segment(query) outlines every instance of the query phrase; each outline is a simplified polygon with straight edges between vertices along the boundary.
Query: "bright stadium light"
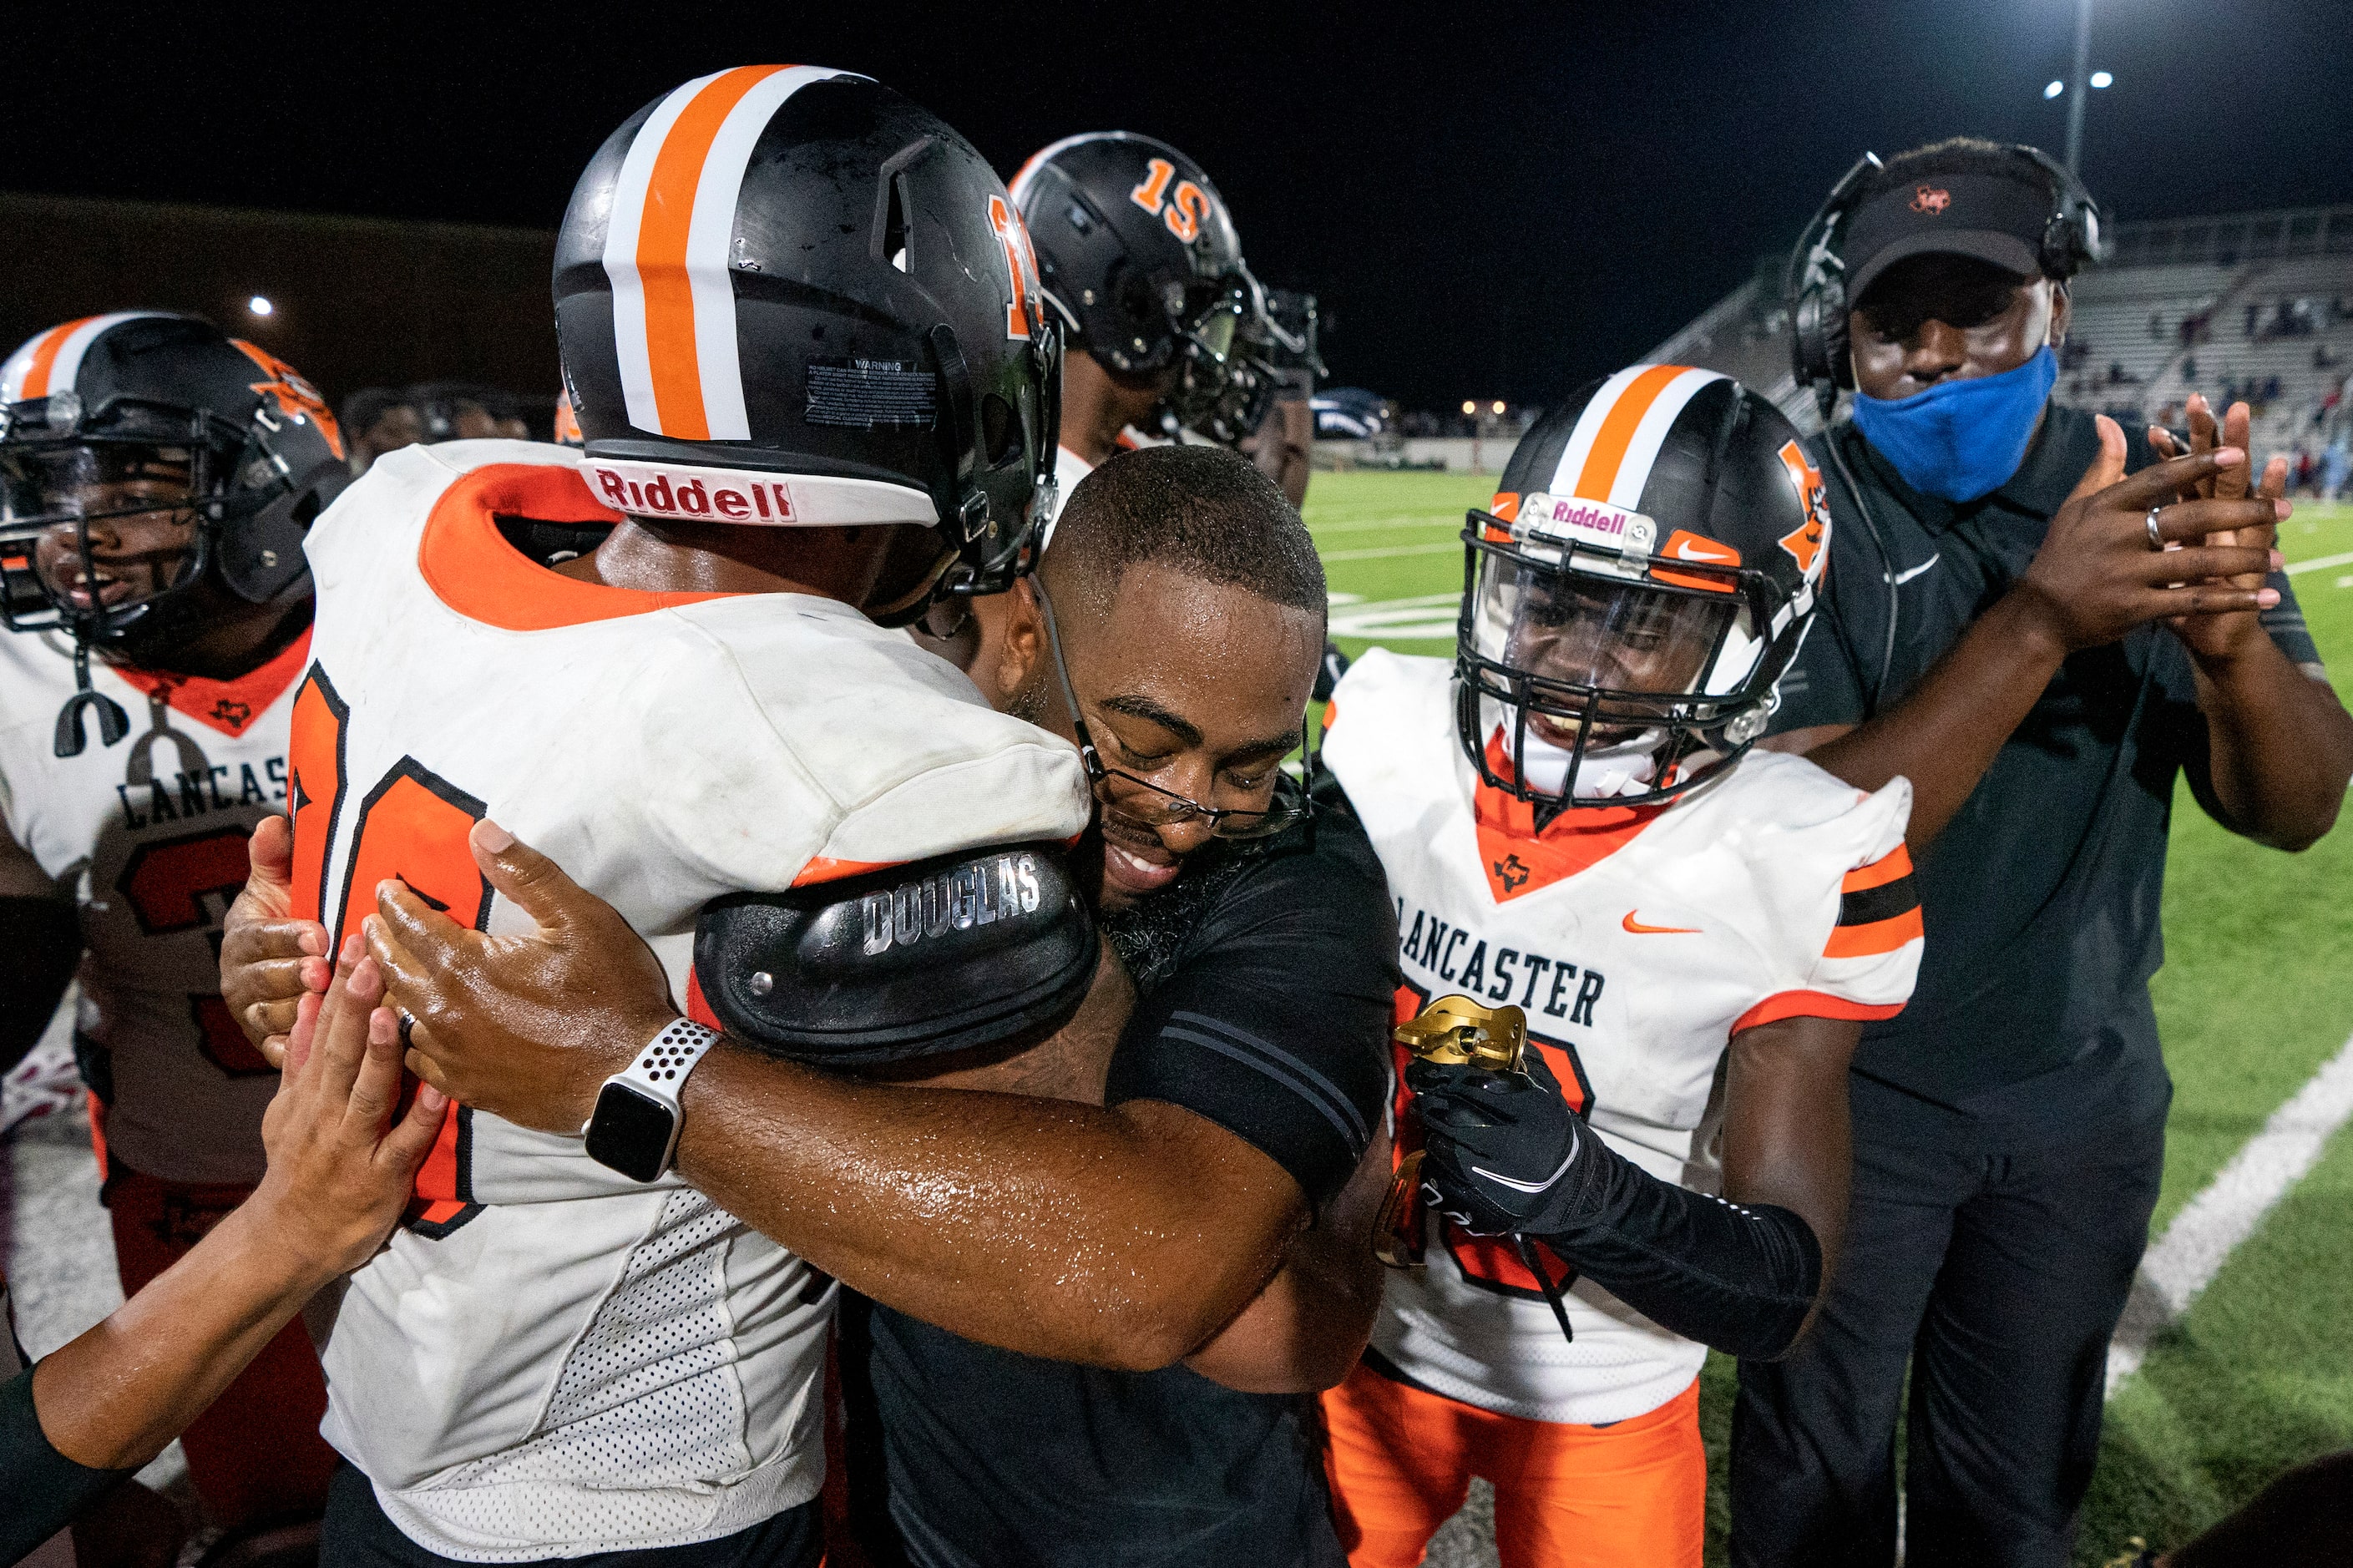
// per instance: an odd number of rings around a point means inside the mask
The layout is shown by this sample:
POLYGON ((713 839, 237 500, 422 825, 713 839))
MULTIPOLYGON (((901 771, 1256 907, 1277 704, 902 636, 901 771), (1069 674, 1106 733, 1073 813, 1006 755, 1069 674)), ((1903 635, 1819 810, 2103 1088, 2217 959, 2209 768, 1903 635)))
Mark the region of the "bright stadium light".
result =
POLYGON ((1465 400, 1461 406, 1461 412, 1467 416, 1474 415, 1476 411, 1476 403, 1472 400, 1465 400))
POLYGON ((2105 70, 2093 72, 2089 79, 2090 87, 2096 89, 2105 89, 2112 85, 2114 79, 2111 73, 2105 70))
POLYGON ((1506 405, 1503 400, 1496 400, 1492 405, 1492 414, 1500 416, 1505 412, 1506 405))
POLYGON ((2042 95, 2046 100, 2059 97, 2064 90, 2065 84, 2063 80, 2053 79, 2044 88, 2042 95))
POLYGON ((266 296, 256 294, 248 299, 248 307, 249 312, 256 317, 268 317, 273 314, 275 307, 272 301, 266 296))

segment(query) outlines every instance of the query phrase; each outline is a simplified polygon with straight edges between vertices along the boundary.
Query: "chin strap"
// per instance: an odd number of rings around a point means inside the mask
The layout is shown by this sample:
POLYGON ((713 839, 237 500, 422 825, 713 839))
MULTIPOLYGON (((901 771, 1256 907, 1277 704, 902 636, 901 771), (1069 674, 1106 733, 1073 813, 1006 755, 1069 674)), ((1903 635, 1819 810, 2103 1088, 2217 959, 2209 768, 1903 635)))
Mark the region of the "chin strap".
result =
POLYGON ((93 689, 90 673, 90 649, 87 641, 77 637, 75 649, 76 693, 68 700, 58 714, 53 742, 54 755, 63 759, 79 755, 88 746, 82 711, 87 708, 97 709, 101 743, 108 748, 122 741, 129 734, 129 717, 121 704, 93 689))

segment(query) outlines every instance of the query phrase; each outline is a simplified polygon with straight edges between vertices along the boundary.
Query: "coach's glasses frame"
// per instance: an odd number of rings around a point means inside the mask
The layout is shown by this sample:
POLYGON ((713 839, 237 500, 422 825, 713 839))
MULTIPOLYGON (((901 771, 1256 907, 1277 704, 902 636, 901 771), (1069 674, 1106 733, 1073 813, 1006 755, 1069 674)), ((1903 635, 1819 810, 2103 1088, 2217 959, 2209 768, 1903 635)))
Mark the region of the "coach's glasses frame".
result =
POLYGON ((1303 781, 1295 798, 1281 798, 1284 780, 1278 767, 1273 786, 1278 795, 1266 809, 1216 808, 1157 785, 1136 774, 1105 765, 1088 729, 1062 651, 1050 599, 1034 573, 1025 579, 1040 612, 1055 668, 1093 796, 1107 810, 1115 810, 1136 824, 1155 828, 1205 821, 1214 837, 1244 841, 1267 839, 1313 816, 1312 793, 1315 783, 1315 752, 1304 746, 1304 721, 1302 726, 1303 781))

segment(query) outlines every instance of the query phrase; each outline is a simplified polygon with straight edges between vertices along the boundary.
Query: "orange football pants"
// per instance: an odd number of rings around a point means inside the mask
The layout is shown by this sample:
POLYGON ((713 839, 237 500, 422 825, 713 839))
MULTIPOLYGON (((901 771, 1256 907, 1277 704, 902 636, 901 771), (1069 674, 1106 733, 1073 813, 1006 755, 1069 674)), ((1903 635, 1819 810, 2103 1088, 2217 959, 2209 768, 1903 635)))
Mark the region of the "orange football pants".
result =
POLYGON ((1360 1363, 1343 1384, 1322 1396, 1328 1436, 1327 1462, 1339 1534, 1353 1568, 1415 1568, 1438 1528, 1462 1506, 1473 1476, 1493 1485, 1497 1551, 1504 1568, 1700 1568, 1707 1476, 1697 1419, 1697 1382, 1650 1414, 1601 1426, 1547 1423, 1493 1413, 1391 1380, 1360 1363))
MULTIPOLYGON (((229 1531, 261 1522, 321 1517, 338 1457, 318 1433, 327 1403, 322 1370, 300 1317, 280 1331, 248 1368, 180 1437, 192 1480, 213 1522, 229 1531)), ((174 1183, 132 1171, 114 1160, 104 1186, 123 1290, 129 1296, 165 1271, 254 1189, 244 1184, 174 1183)))

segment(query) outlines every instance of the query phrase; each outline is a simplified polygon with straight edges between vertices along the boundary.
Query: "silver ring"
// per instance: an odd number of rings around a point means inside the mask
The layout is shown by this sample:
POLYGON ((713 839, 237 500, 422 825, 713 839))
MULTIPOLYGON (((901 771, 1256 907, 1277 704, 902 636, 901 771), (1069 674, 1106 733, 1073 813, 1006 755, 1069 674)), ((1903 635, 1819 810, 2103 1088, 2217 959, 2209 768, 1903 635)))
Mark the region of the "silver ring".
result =
POLYGON ((2151 507, 2146 515, 2145 525, 2149 546, 2152 551, 2162 552, 2165 547, 2165 541, 2160 531, 2158 519, 2162 507, 2151 507))

